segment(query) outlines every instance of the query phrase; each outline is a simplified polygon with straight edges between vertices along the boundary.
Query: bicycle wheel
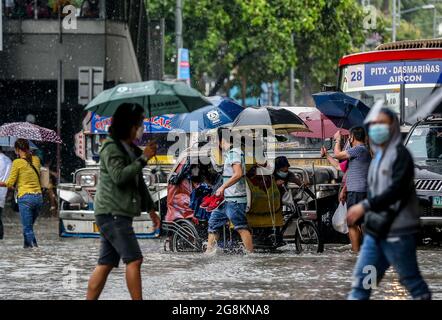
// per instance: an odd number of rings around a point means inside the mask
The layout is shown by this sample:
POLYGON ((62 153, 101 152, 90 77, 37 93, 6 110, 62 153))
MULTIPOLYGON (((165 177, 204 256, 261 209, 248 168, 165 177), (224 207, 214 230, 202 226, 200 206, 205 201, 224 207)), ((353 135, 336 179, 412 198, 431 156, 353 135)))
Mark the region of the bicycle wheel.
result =
POLYGON ((323 252, 324 248, 324 244, 323 244, 318 231, 314 223, 310 221, 300 220, 298 223, 298 230, 296 234, 296 239, 295 243, 296 245, 296 249, 298 253, 304 252, 305 253, 318 253, 323 252))
POLYGON ((197 252, 201 251, 201 245, 199 236, 197 231, 194 225, 190 222, 186 220, 181 220, 176 222, 180 225, 179 232, 174 232, 171 239, 170 243, 170 247, 171 251, 176 252, 197 252))

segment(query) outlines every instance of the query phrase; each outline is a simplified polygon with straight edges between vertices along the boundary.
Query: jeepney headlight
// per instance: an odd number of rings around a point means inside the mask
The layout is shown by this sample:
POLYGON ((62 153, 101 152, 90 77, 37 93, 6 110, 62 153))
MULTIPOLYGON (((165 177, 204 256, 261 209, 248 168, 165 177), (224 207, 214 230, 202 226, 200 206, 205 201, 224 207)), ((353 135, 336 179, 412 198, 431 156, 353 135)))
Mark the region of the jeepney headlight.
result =
POLYGON ((150 175, 146 174, 144 176, 143 174, 144 182, 147 184, 145 185, 149 187, 151 182, 150 175))
POLYGON ((96 183, 96 179, 95 175, 81 175, 80 178, 80 185, 83 187, 94 187, 96 183))
POLYGON ((155 180, 155 177, 153 175, 149 174, 144 174, 143 176, 146 186, 148 187, 154 184, 155 180))

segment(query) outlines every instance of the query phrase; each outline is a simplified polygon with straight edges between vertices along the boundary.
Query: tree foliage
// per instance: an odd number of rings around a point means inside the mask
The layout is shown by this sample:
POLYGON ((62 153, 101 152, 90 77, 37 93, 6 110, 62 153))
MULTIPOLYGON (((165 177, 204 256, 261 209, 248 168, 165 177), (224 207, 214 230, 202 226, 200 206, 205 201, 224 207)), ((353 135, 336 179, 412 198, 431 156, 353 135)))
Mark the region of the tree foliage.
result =
MULTIPOLYGON (((319 84, 336 78, 336 67, 340 57, 353 51, 363 43, 364 37, 362 26, 363 16, 362 9, 357 0, 185 0, 183 9, 184 35, 184 46, 191 50, 192 77, 196 86, 201 86, 204 75, 217 80, 212 94, 224 86, 237 82, 246 87, 254 87, 259 88, 261 83, 287 79, 290 67, 295 67, 303 88, 307 88, 306 92, 319 88, 319 84), (291 39, 294 34, 294 45, 291 39)), ((175 67, 172 57, 175 53, 174 41, 175 0, 148 0, 148 8, 150 17, 165 17, 167 32, 166 43, 167 70, 174 71, 175 67)))

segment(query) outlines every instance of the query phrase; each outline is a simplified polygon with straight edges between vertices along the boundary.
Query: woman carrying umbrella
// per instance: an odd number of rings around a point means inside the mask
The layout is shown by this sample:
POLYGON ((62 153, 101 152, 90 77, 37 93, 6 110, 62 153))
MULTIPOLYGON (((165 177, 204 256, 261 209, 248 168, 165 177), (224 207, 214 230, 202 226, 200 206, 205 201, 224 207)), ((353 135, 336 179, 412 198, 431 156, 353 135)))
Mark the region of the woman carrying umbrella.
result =
POLYGON ((0 182, 0 187, 5 187, 12 188, 15 186, 17 190, 18 203, 21 220, 23 226, 24 248, 38 247, 33 228, 35 222, 43 205, 43 201, 40 183, 40 162, 39 158, 31 154, 28 141, 23 139, 17 139, 14 146, 18 159, 13 160, 11 171, 7 182, 0 182))
POLYGON ((100 150, 100 177, 94 202, 96 223, 100 229, 101 243, 98 263, 89 281, 87 295, 87 300, 98 299, 105 285, 108 276, 114 267, 118 267, 121 259, 126 265, 126 281, 132 299, 137 300, 142 298, 141 276, 140 271, 143 258, 138 242, 133 229, 133 219, 144 211, 149 212, 155 229, 159 228, 160 220, 155 211, 154 204, 144 181, 142 171, 148 160, 156 155, 156 146, 152 143, 147 145, 143 152, 133 142, 143 131, 144 110, 139 104, 126 103, 119 106, 113 117, 110 129, 110 138, 106 140, 100 150))

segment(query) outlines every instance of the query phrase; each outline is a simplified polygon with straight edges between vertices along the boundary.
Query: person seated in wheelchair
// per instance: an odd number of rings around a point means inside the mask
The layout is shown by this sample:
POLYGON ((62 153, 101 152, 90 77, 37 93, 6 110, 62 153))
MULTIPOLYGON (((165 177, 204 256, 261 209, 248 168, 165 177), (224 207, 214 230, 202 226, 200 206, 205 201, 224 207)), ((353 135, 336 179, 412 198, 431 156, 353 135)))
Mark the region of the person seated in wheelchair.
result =
POLYGON ((290 165, 288 159, 284 156, 280 156, 275 159, 275 164, 274 177, 280 193, 282 199, 287 190, 288 183, 294 183, 300 187, 304 183, 298 179, 294 173, 289 171, 290 165))
POLYGON ((208 231, 209 233, 206 254, 215 250, 216 243, 219 238, 219 230, 223 228, 229 221, 233 224, 234 228, 239 234, 247 252, 253 252, 253 246, 252 235, 249 229, 246 213, 247 199, 246 182, 245 175, 246 171, 245 164, 245 155, 241 148, 234 146, 231 140, 232 136, 228 129, 218 128, 218 147, 222 150, 224 157, 223 182, 221 186, 216 190, 215 194, 217 197, 224 196, 225 201, 210 214, 208 231))

